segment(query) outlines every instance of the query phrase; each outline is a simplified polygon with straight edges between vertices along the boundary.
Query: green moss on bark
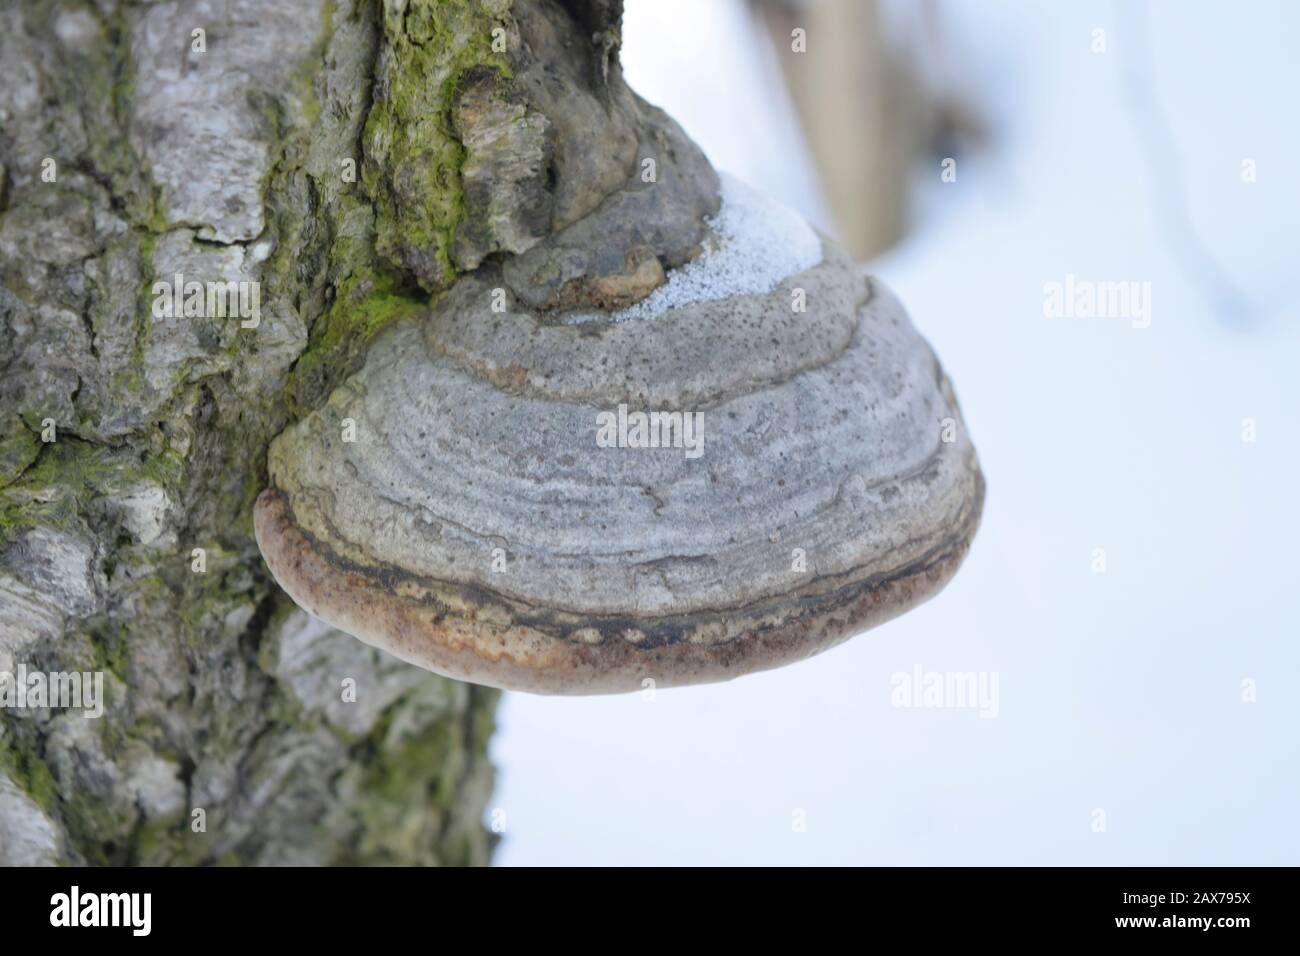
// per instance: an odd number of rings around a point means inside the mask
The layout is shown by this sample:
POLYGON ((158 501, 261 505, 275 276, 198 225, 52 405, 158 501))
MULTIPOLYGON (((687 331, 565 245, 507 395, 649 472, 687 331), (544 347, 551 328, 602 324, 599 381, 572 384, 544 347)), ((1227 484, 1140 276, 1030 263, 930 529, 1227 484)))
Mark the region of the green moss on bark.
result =
MULTIPOLYGON (((230 371, 183 375, 148 420, 110 442, 60 429, 57 443, 40 444, 30 415, 0 443, 0 545, 39 525, 67 531, 93 543, 107 589, 96 612, 68 623, 50 664, 106 671, 117 685, 132 689, 94 728, 90 745, 123 774, 137 753, 160 755, 182 767, 187 806, 197 800, 196 766, 214 775, 231 764, 231 798, 208 797, 209 834, 192 833, 188 813, 180 823, 147 819, 133 802, 111 808, 63 778, 38 721, 16 721, 17 731, 0 738, 0 767, 44 808, 70 847, 66 859, 101 863, 241 863, 261 860, 275 828, 260 817, 295 805, 272 784, 267 797, 246 781, 271 760, 256 749, 261 742, 317 746, 322 730, 259 653, 270 625, 291 607, 260 563, 251 529, 252 504, 265 483, 265 448, 290 419, 322 403, 382 328, 425 307, 428 291, 450 280, 449 243, 464 209, 459 178, 462 153, 448 121, 459 75, 474 65, 504 66, 490 35, 510 6, 505 0, 412 0, 401 18, 375 0, 351 6, 326 2, 315 48, 297 69, 291 91, 256 90, 271 137, 262 196, 272 256, 261 267, 263 309, 280 308, 308 330, 307 346, 295 360, 282 322, 278 339, 237 334, 220 345, 230 371), (174 546, 134 542, 106 501, 143 483, 160 488, 177 508, 174 546), (351 99, 322 80, 340 55, 372 58, 371 91, 351 99), (238 814, 253 815, 248 838, 231 847, 220 833, 238 814), (186 676, 180 692, 163 689, 170 654, 186 676), (342 182, 338 163, 349 156, 357 162, 361 182, 342 182), (189 568, 194 547, 206 549, 206 573, 189 568), (437 263, 437 281, 429 282, 424 262, 437 263)), ((485 862, 487 844, 478 818, 486 793, 462 793, 472 768, 480 780, 495 694, 469 690, 471 704, 411 720, 412 700, 395 700, 378 727, 357 740, 326 738, 349 753, 350 791, 328 778, 313 783, 339 820, 280 842, 311 841, 333 862, 485 862), (386 736, 399 720, 417 729, 390 742, 386 736)), ((95 14, 105 49, 77 55, 51 94, 70 126, 87 116, 86 148, 79 162, 127 223, 116 253, 137 266, 140 285, 124 362, 107 382, 107 395, 124 407, 136 407, 149 385, 150 285, 157 242, 168 229, 146 166, 132 153, 127 133, 135 104, 129 33, 139 10, 123 5, 110 15, 95 14)), ((31 19, 32 29, 55 49, 56 4, 31 19)), ((106 312, 87 319, 95 337, 118 319, 106 312)), ((101 411, 75 403, 81 425, 101 411)))
POLYGON ((0 767, 16 786, 30 797, 47 813, 55 812, 58 799, 57 786, 48 767, 34 751, 17 748, 8 743, 5 738, 0 737, 0 767))
POLYGON ((295 366, 287 391, 290 408, 299 417, 322 404, 335 384, 357 367, 374 335, 398 318, 416 316, 428 306, 423 298, 398 291, 395 280, 386 275, 351 276, 342 283, 332 306, 314 325, 310 344, 295 366))
POLYGON ((427 291, 445 288, 456 275, 451 255, 456 229, 466 213, 460 175, 466 152, 454 133, 452 112, 460 79, 473 67, 491 67, 509 77, 510 69, 504 47, 506 4, 487 5, 466 0, 413 0, 403 5, 386 5, 381 23, 386 45, 376 78, 374 103, 364 133, 366 156, 363 181, 376 206, 376 247, 388 266, 412 277, 427 291))

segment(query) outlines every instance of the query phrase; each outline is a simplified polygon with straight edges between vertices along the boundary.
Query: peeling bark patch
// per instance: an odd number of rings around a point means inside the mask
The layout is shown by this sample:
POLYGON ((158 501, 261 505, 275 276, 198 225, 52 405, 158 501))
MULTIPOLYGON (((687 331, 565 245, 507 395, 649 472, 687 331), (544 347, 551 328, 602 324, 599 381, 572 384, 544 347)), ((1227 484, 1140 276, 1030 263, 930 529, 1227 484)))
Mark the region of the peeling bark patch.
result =
POLYGON ((554 199, 548 178, 553 157, 553 128, 546 116, 527 107, 501 83, 497 71, 481 68, 467 72, 454 111, 455 129, 466 151, 461 170, 465 197, 465 214, 457 233, 454 258, 457 269, 475 269, 487 255, 496 252, 523 253, 549 233, 554 199))

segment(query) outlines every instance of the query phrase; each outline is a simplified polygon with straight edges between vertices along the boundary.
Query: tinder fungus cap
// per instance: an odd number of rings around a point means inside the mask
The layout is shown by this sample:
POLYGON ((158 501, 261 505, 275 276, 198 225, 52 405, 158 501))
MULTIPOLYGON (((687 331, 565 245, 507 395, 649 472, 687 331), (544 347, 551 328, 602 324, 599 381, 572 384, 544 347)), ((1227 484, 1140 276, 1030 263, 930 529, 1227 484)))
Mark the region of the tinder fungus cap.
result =
POLYGON ((619 311, 537 311, 523 303, 490 264, 457 282, 420 321, 395 324, 374 341, 363 366, 321 408, 281 434, 270 450, 268 487, 256 507, 259 546, 278 581, 302 607, 362 640, 439 674, 498 687, 548 693, 605 693, 721 680, 799 660, 892 617, 935 593, 954 573, 978 525, 983 480, 948 380, 894 296, 797 217, 724 176, 721 206, 698 255, 642 299, 619 311))

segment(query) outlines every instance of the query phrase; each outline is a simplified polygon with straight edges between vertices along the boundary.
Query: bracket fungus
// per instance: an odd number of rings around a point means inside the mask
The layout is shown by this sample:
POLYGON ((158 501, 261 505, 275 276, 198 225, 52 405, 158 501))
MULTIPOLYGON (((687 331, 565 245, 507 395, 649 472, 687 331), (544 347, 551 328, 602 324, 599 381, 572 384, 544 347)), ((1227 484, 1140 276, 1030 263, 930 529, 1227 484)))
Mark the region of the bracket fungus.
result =
MULTIPOLYGON (((948 379, 892 294, 800 218, 714 170, 671 120, 631 95, 614 70, 586 81, 611 84, 599 123, 620 126, 615 141, 640 144, 620 161, 625 175, 597 203, 578 201, 583 214, 550 221, 526 250, 486 255, 435 298, 419 319, 399 319, 378 335, 359 369, 320 407, 277 437, 269 454, 270 483, 255 508, 256 539, 274 576, 299 605, 337 627, 421 667, 475 683, 543 693, 590 694, 716 681, 800 660, 903 612, 941 589, 962 561, 979 522, 984 483, 948 379), (658 180, 645 181, 637 156, 658 157, 658 180)), ((571 208, 592 157, 564 140, 591 132, 552 121, 551 181, 538 180, 571 208)), ((492 248, 490 228, 474 235, 478 248, 492 248)))

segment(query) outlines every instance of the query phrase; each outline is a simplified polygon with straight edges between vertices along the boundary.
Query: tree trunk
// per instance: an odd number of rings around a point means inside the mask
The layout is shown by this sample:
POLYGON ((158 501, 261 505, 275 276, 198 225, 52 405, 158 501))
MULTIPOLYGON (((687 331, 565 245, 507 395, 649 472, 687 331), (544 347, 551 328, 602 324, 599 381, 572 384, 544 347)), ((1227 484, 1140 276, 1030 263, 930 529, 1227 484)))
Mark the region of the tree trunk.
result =
POLYGON ((308 618, 273 585, 252 538, 251 505, 265 482, 265 448, 287 424, 320 403, 353 367, 380 326, 414 312, 484 256, 522 251, 557 226, 558 211, 531 220, 496 187, 528 193, 509 152, 544 124, 491 83, 509 85, 523 9, 540 10, 590 46, 564 44, 562 56, 608 70, 618 37, 618 0, 217 0, 149 3, 30 1, 0 10, 0 672, 102 672, 104 716, 59 706, 0 709, 0 863, 486 863, 493 839, 481 822, 493 781, 485 753, 498 693, 416 671, 308 618), (237 315, 218 315, 210 295, 169 317, 167 306, 191 282, 254 282, 237 315), (467 146, 474 108, 504 110, 467 146), (482 103, 460 95, 491 80, 482 103))

